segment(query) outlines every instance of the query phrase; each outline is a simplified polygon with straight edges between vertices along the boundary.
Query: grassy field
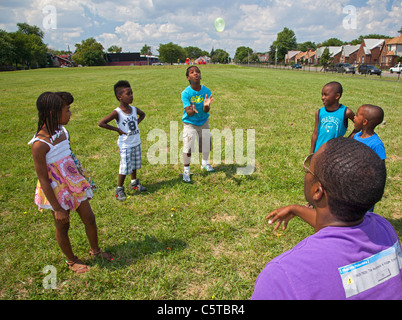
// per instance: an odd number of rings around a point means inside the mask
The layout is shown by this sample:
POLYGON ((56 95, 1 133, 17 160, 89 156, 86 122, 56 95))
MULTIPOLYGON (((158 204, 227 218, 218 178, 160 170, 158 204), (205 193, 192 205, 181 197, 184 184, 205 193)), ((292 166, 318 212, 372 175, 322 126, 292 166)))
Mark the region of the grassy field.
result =
POLYGON ((386 146, 388 178, 384 198, 376 207, 376 212, 388 219, 402 237, 401 192, 401 137, 402 85, 396 86, 395 79, 327 74, 226 66, 202 66, 202 83, 210 88, 215 98, 211 110, 210 127, 221 130, 244 130, 244 154, 246 154, 246 129, 255 129, 256 172, 248 176, 236 176, 236 169, 244 165, 223 160, 212 174, 201 173, 198 165, 192 165, 193 184, 184 184, 181 180, 182 164, 178 153, 179 163, 150 164, 146 153, 156 141, 147 139, 152 129, 160 129, 167 133, 170 153, 171 121, 177 121, 180 133, 182 108, 180 94, 187 85, 184 65, 171 67, 77 68, 54 69, 0 73, 0 137, 1 141, 0 182, 0 299, 15 299, 249 299, 253 291, 255 279, 266 263, 313 233, 313 229, 298 219, 292 220, 287 230, 274 232, 264 218, 274 208, 292 203, 304 204, 302 161, 309 152, 315 112, 321 105, 321 88, 329 81, 340 81, 345 89, 341 102, 355 111, 363 103, 379 104, 385 111, 386 124, 376 130, 386 146), (53 220, 49 212, 39 212, 34 204, 34 192, 37 179, 28 142, 35 132, 37 123, 36 99, 43 91, 70 91, 76 99, 71 109, 73 114, 68 126, 73 150, 99 187, 91 204, 96 215, 101 247, 115 255, 115 262, 109 263, 91 258, 83 226, 77 214, 72 214, 70 236, 75 253, 90 265, 91 271, 84 275, 76 275, 69 271, 54 236, 53 220), (147 114, 140 126, 142 140, 143 166, 137 175, 149 191, 142 194, 132 193, 127 201, 120 203, 114 198, 119 162, 117 135, 113 132, 98 128, 97 123, 118 105, 113 93, 113 84, 122 79, 130 81, 134 92, 134 104, 147 114), (53 265, 57 271, 57 288, 53 290, 43 288, 43 267, 53 265))

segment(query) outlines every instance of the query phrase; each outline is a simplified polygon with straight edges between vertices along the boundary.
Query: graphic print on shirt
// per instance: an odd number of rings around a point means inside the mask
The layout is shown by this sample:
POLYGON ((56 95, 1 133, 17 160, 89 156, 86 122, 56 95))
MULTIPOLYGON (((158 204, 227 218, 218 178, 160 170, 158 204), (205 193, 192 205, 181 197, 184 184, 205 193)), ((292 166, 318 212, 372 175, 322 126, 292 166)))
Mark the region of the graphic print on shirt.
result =
POLYGON ((130 116, 132 117, 127 117, 122 123, 123 126, 127 126, 129 129, 128 135, 134 135, 139 133, 139 130, 137 129, 136 120, 137 120, 135 116, 130 116))
POLYGON ((337 132, 341 123, 340 119, 337 118, 332 116, 325 116, 321 121, 321 128, 326 130, 326 132, 337 132))
POLYGON ((192 102, 190 103, 202 103, 204 101, 204 97, 203 96, 195 95, 197 96, 192 96, 190 101, 192 102))

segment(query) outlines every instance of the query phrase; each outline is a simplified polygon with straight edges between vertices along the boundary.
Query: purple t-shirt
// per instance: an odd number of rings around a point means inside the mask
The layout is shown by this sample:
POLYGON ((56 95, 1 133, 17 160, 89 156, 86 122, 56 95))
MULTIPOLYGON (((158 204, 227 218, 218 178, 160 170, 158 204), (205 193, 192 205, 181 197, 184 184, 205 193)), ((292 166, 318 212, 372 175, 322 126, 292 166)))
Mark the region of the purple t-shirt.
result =
POLYGON ((325 227, 318 232, 302 241, 292 249, 277 257, 267 264, 256 280, 254 292, 251 299, 256 300, 284 300, 288 299, 315 300, 368 299, 387 300, 391 299, 402 300, 402 249, 397 235, 390 222, 375 214, 368 211, 362 224, 352 227, 325 227))

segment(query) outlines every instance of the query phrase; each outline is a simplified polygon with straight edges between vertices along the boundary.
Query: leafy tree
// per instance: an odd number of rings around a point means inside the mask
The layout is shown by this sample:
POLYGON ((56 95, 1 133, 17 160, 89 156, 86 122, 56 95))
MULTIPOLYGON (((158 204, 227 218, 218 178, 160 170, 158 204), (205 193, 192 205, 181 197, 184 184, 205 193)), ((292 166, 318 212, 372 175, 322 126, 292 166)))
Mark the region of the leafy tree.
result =
POLYGON ((184 49, 178 45, 171 42, 167 44, 160 44, 158 51, 159 51, 159 61, 164 62, 172 64, 178 61, 184 62, 186 58, 186 53, 184 49))
POLYGON ((140 52, 141 55, 152 55, 151 47, 146 44, 142 47, 142 48, 140 52))
POLYGON ((323 54, 322 54, 320 59, 320 63, 325 69, 331 63, 333 59, 332 56, 329 51, 329 48, 325 48, 323 54))
POLYGON ((234 57, 234 61, 237 63, 243 63, 252 62, 253 50, 250 48, 249 47, 241 46, 236 49, 236 52, 234 57))
POLYGON ((186 53, 186 57, 192 59, 196 59, 200 57, 201 56, 209 56, 209 54, 208 52, 201 49, 197 47, 191 46, 187 47, 184 48, 184 49, 186 53))
POLYGON ((31 26, 26 23, 17 23, 18 31, 9 34, 12 40, 14 48, 14 53, 13 57, 17 67, 19 63, 20 64, 29 67, 36 65, 45 66, 47 62, 47 46, 43 43, 43 39, 44 33, 36 26, 31 26))
POLYGON ((270 56, 271 56, 275 57, 276 49, 277 51, 277 55, 278 61, 283 61, 288 51, 292 50, 296 50, 298 45, 297 44, 295 33, 290 29, 286 27, 282 30, 282 31, 277 34, 277 39, 274 41, 272 46, 271 45, 270 56), (273 45, 274 48, 272 48, 273 45), (274 50, 274 52, 271 51, 274 50))
POLYGON ((298 44, 297 50, 304 52, 310 49, 315 49, 313 50, 317 49, 317 45, 314 42, 309 41, 302 43, 298 44))
POLYGON ((100 65, 105 65, 105 61, 103 55, 103 50, 104 50, 103 46, 99 43, 92 37, 84 40, 79 44, 75 44, 76 49, 75 53, 72 58, 75 63, 79 65, 95 66, 100 65))
POLYGON ((213 51, 213 55, 211 57, 211 61, 214 63, 219 63, 223 64, 225 63, 229 63, 229 53, 228 53, 222 49, 217 49, 213 51))
POLYGON ((14 46, 12 37, 5 31, 0 29, 0 66, 11 65, 12 65, 15 53, 15 48, 14 46))
POLYGON ((345 44, 344 42, 336 38, 331 38, 323 42, 320 46, 326 47, 327 46, 341 46, 345 44))
POLYGON ((112 53, 121 53, 122 51, 122 47, 118 47, 117 45, 114 45, 110 46, 107 50, 107 52, 112 53))

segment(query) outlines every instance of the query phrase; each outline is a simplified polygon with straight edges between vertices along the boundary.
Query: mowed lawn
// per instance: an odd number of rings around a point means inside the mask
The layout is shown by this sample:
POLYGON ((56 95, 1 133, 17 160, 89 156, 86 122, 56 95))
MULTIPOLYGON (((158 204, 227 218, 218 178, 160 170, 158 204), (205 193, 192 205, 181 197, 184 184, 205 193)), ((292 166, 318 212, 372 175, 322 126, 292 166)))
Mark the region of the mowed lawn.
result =
MULTIPOLYGON (((236 175, 237 169, 246 165, 225 157, 227 147, 223 138, 220 159, 213 174, 201 173, 198 163, 192 165, 192 184, 183 184, 180 174, 182 170, 181 153, 175 146, 183 147, 179 137, 182 131, 182 108, 180 93, 188 84, 185 75, 185 66, 149 67, 49 69, 0 73, 0 155, 0 299, 223 299, 249 299, 253 291, 255 279, 266 263, 313 233, 313 229, 297 218, 291 221, 286 231, 274 231, 265 220, 266 215, 275 208, 293 203, 304 204, 302 162, 309 153, 315 111, 321 107, 321 88, 329 81, 340 81, 345 91, 341 102, 355 111, 363 103, 377 104, 384 109, 386 123, 376 129, 386 148, 388 177, 384 197, 375 210, 392 223, 401 237, 402 233, 401 194, 401 135, 402 87, 395 79, 230 66, 202 66, 202 83, 211 89, 215 99, 210 112, 210 128, 235 134, 236 129, 243 133, 243 156, 247 155, 247 129, 255 129, 255 172, 248 176, 236 175), (91 202, 97 221, 101 247, 115 255, 114 263, 91 258, 83 225, 76 213, 72 213, 70 236, 75 253, 90 265, 90 273, 77 275, 69 271, 54 236, 54 223, 50 212, 39 212, 34 203, 34 193, 37 180, 28 143, 35 132, 37 124, 36 98, 44 91, 68 91, 73 94, 72 117, 66 128, 70 131, 72 148, 99 188, 91 202), (131 193, 126 202, 116 202, 114 193, 117 183, 119 156, 116 133, 97 127, 99 120, 111 112, 118 104, 113 92, 113 85, 119 80, 130 80, 134 93, 134 104, 147 114, 140 126, 142 142, 142 166, 137 175, 148 191, 142 194, 131 193), (165 132, 167 145, 159 151, 167 153, 167 163, 155 163, 148 158, 160 138, 151 136, 156 132, 165 132), (42 273, 46 265, 56 269, 56 289, 45 289, 42 282, 51 273, 42 273)), ((350 122, 347 135, 354 128, 350 122)))

